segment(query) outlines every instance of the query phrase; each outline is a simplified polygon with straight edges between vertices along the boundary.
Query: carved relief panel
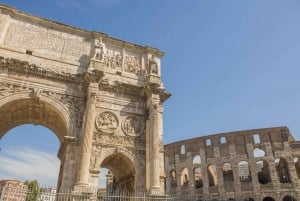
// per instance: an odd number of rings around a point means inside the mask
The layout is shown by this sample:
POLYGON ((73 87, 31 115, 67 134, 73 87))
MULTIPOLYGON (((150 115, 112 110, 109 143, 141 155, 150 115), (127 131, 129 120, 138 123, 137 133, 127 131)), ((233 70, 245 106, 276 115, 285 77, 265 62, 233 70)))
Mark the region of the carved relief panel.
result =
POLYGON ((122 129, 125 134, 129 136, 137 136, 141 135, 144 130, 144 122, 139 117, 135 116, 127 116, 122 122, 122 129))
POLYGON ((113 111, 115 112, 105 110, 99 112, 95 120, 95 125, 96 129, 94 133, 93 138, 94 143, 101 145, 116 147, 120 146, 131 147, 138 150, 145 150, 145 135, 143 135, 145 131, 145 121, 144 117, 138 115, 134 115, 127 113, 123 116, 119 112, 113 111))
POLYGON ((107 111, 99 113, 96 119, 96 126, 98 130, 103 132, 106 133, 112 133, 117 129, 119 124, 118 119, 114 113, 107 111))
POLYGON ((142 70, 141 65, 141 56, 137 54, 126 52, 125 58, 124 61, 124 71, 129 73, 133 73, 138 75, 141 74, 142 70))

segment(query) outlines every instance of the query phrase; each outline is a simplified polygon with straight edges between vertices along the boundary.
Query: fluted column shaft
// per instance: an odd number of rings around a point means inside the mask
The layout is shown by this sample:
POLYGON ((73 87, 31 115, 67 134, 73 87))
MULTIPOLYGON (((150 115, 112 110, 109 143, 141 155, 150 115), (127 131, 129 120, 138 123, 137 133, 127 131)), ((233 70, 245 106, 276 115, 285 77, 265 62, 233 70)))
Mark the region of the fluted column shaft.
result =
POLYGON ((160 149, 160 140, 161 130, 160 125, 162 120, 161 116, 160 111, 161 106, 159 104, 159 100, 154 94, 154 98, 152 99, 149 107, 150 111, 149 117, 150 123, 150 129, 149 137, 150 141, 149 145, 150 157, 150 171, 149 169, 150 177, 150 186, 151 194, 155 194, 160 193, 160 172, 161 174, 160 166, 161 160, 160 162, 160 157, 159 153, 160 149))
POLYGON ((89 170, 91 153, 92 141, 94 125, 95 117, 95 109, 96 95, 90 88, 89 90, 86 110, 81 139, 81 153, 80 160, 77 177, 76 184, 76 186, 84 186, 88 185, 89 174, 89 170))

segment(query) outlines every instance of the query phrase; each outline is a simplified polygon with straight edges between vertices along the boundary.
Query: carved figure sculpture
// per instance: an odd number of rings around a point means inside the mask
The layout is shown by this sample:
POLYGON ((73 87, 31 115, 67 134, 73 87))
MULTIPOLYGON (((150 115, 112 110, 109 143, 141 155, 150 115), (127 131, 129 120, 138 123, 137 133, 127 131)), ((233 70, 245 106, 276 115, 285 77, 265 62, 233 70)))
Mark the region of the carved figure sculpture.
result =
POLYGON ((155 60, 154 55, 152 55, 152 56, 149 60, 149 70, 150 74, 153 74, 158 75, 158 65, 156 61, 155 60))

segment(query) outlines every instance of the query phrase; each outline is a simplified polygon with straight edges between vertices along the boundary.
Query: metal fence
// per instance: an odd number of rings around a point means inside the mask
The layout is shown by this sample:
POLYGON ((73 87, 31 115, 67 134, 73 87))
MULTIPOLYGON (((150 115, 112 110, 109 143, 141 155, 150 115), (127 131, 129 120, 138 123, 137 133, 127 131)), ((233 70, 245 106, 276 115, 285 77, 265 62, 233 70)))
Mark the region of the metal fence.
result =
POLYGON ((40 187, 33 189, 23 188, 19 188, 11 186, 5 186, 0 188, 0 201, 201 201, 207 201, 210 199, 200 199, 195 196, 182 196, 182 197, 166 195, 149 195, 145 193, 136 193, 116 192, 112 192, 108 193, 104 190, 93 188, 78 188, 74 190, 65 189, 58 192, 57 193, 56 188, 50 187, 40 187))
MULTIPOLYGON (((139 193, 117 192, 108 192, 104 189, 89 188, 83 187, 85 188, 66 189, 62 189, 58 192, 56 188, 50 187, 35 187, 34 189, 30 189, 25 186, 13 187, 15 186, 0 186, 0 201, 250 201, 263 200, 254 195, 244 195, 238 198, 234 196, 223 195, 204 195, 206 194, 189 195, 187 194, 179 196, 171 195, 150 195, 146 193, 139 193)), ((286 196, 286 199, 279 199, 286 201, 293 201, 300 200, 293 194, 287 194, 290 196, 286 196)))

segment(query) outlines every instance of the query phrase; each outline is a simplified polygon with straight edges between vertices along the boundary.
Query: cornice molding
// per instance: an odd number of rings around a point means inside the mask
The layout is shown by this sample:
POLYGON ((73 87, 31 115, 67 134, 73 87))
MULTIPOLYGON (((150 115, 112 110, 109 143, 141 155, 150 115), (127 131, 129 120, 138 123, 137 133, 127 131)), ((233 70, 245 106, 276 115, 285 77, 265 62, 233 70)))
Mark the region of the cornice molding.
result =
POLYGON ((79 84, 86 84, 90 82, 96 82, 103 76, 103 72, 96 70, 88 71, 84 71, 86 72, 76 74, 60 72, 54 71, 47 69, 41 67, 35 64, 29 64, 29 62, 25 61, 21 61, 16 59, 10 58, 5 58, 0 56, 0 70, 6 70, 15 72, 20 73, 26 73, 24 74, 40 77, 67 82, 69 82, 79 84))

